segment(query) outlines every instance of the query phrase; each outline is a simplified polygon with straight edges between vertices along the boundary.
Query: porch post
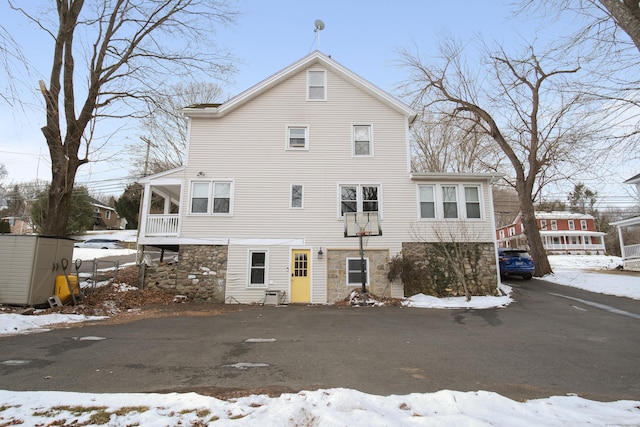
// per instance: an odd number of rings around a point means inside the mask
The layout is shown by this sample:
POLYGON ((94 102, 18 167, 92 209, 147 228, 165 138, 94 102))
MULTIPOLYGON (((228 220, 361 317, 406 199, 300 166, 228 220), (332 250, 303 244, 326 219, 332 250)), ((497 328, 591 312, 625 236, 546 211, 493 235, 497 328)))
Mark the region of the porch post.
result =
POLYGON ((616 227, 618 231, 620 245, 622 261, 623 259, 623 263, 626 257, 625 251, 624 240, 623 236, 622 231, 623 226, 616 226, 616 227))

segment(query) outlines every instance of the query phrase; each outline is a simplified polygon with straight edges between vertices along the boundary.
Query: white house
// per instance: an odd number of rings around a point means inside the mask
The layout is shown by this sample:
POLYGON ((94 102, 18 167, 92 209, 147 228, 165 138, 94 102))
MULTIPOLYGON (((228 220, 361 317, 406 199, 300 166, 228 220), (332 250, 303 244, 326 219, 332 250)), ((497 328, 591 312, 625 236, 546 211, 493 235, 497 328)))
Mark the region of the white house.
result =
MULTIPOLYGON (((625 241, 624 230, 640 229, 640 216, 636 216, 611 223, 617 227, 622 255, 624 270, 640 271, 640 243, 637 239, 637 233, 636 236, 636 240, 625 241)), ((627 180, 623 183, 635 185, 639 202, 640 200, 640 173, 627 180)))
POLYGON ((403 283, 387 280, 389 259, 401 252, 412 252, 411 245, 446 240, 480 242, 483 246, 483 286, 496 290, 498 280, 491 185, 496 176, 485 174, 447 174, 410 171, 409 129, 417 114, 408 106, 317 50, 221 105, 195 105, 182 110, 190 125, 188 150, 185 166, 139 180, 145 186, 138 244, 145 250, 151 247, 169 248, 180 251, 177 264, 148 269, 144 286, 157 286, 198 299, 232 303, 260 303, 273 296, 281 302, 323 304, 339 301, 361 285, 359 238, 345 237, 345 212, 370 212, 377 213, 382 234, 364 238, 365 277, 368 288, 377 295, 404 297, 403 283))

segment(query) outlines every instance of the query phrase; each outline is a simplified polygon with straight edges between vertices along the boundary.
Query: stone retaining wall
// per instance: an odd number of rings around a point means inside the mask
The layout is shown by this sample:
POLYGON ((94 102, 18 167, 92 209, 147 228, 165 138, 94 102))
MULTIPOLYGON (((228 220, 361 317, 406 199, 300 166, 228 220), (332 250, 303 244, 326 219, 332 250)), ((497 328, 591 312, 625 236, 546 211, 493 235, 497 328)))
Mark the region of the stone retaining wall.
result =
MULTIPOLYGON (((444 245, 452 249, 452 245, 461 245, 457 251, 467 253, 467 258, 464 262, 465 277, 471 294, 476 296, 497 295, 498 291, 498 274, 494 244, 490 242, 472 242, 468 243, 456 242, 451 243, 429 242, 402 242, 402 257, 415 263, 416 267, 424 272, 423 276, 424 282, 421 286, 426 288, 422 292, 437 296, 450 295, 454 296, 465 295, 464 289, 461 281, 443 253, 444 245)), ((405 284, 405 296, 407 293, 408 284, 405 284)))
POLYGON ((181 245, 179 249, 178 263, 161 263, 156 266, 150 266, 146 268, 144 284, 145 288, 158 288, 177 295, 186 295, 190 300, 220 303, 225 303, 225 291, 227 267, 228 249, 227 245, 181 245))

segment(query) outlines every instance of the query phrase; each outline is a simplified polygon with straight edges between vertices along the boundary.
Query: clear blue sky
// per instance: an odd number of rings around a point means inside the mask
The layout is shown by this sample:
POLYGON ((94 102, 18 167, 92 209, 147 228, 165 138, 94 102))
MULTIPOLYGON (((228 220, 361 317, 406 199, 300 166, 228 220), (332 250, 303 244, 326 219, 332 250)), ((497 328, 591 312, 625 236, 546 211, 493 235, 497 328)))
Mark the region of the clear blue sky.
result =
MULTIPOLYGON (((315 19, 321 19, 326 26, 319 34, 320 50, 372 83, 393 94, 396 85, 406 78, 404 70, 397 66, 398 50, 419 48, 422 55, 435 54, 439 36, 446 32, 463 41, 482 38, 488 42, 496 41, 514 49, 524 43, 558 36, 571 23, 566 23, 560 28, 557 23, 546 26, 539 21, 529 22, 525 16, 513 17, 512 0, 461 0, 453 2, 428 0, 373 1, 369 0, 238 0, 235 4, 240 13, 235 26, 217 31, 216 38, 220 46, 228 48, 238 60, 234 84, 225 88, 230 95, 241 92, 318 48, 317 34, 313 32, 315 19)), ((25 99, 34 105, 23 110, 0 104, 0 160, 10 172, 4 183, 36 179, 50 180, 50 167, 46 145, 39 129, 43 124, 43 116, 35 88, 38 77, 34 77, 32 88, 25 88, 25 99)), ((87 183, 91 191, 120 196, 130 172, 126 164, 126 153, 116 153, 112 160, 84 166, 79 170, 78 183, 87 183)), ((8 12, 6 4, 0 4, 0 23, 15 33, 28 56, 38 55, 44 59, 42 73, 46 76, 50 52, 42 47, 42 37, 36 37, 37 30, 8 12)), ((109 143, 116 147, 137 139, 140 134, 133 129, 109 143)), ((618 185, 620 181, 638 172, 631 171, 627 177, 624 170, 610 185, 618 185)))

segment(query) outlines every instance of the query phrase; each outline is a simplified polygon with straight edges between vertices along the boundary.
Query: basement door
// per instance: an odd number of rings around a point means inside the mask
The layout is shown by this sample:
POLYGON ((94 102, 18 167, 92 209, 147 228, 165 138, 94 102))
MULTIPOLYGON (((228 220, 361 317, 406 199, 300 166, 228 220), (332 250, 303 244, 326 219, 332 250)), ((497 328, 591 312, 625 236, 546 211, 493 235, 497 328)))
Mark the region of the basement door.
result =
POLYGON ((291 266, 291 303, 310 303, 310 275, 309 266, 311 251, 308 249, 292 249, 291 266))

